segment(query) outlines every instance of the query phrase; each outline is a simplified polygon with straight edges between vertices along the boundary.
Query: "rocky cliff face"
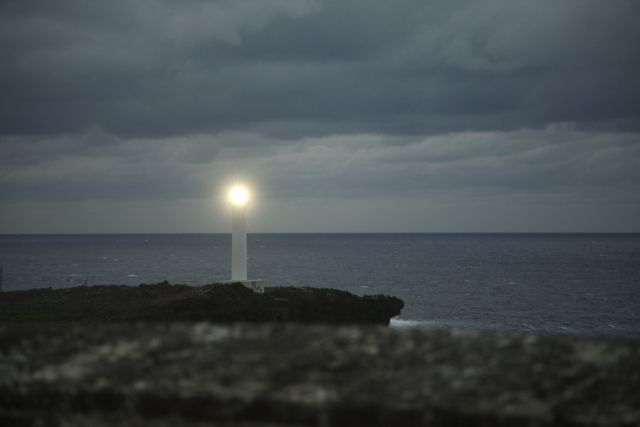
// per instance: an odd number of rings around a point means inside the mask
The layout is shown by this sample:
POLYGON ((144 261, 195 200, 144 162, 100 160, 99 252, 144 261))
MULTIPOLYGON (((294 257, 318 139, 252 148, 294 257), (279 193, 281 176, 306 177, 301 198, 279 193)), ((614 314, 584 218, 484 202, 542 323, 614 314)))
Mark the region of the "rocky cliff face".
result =
POLYGON ((412 427, 481 426, 636 426, 640 425, 640 341, 596 338, 430 330, 400 330, 388 327, 275 324, 245 324, 225 325, 205 323, 93 324, 74 323, 0 324, 0 426, 141 426, 164 427, 174 426, 315 427, 393 426, 412 427))
POLYGON ((391 317, 399 314, 403 306, 402 300, 394 297, 380 295, 359 297, 348 292, 332 289, 284 287, 267 287, 264 294, 258 294, 239 284, 215 284, 197 287, 182 285, 172 285, 164 283, 134 287, 122 286, 101 286, 60 289, 41 289, 0 293, 0 321, 165 321, 268 322, 369 323, 388 324, 391 317))

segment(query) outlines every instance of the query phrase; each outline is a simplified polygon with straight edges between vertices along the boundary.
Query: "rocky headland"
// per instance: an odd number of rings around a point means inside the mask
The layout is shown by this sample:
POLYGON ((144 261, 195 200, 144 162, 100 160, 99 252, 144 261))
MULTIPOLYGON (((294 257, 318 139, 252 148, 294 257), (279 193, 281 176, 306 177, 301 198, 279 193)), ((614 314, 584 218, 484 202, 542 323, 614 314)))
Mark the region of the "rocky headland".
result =
POLYGON ((0 293, 0 321, 174 321, 255 322, 348 323, 388 324, 391 317, 398 315, 403 307, 403 301, 394 297, 381 295, 359 296, 341 290, 321 288, 281 287, 266 287, 263 294, 256 293, 241 284, 214 284, 203 286, 174 285, 165 282, 157 284, 136 286, 86 286, 58 289, 37 289, 0 293))

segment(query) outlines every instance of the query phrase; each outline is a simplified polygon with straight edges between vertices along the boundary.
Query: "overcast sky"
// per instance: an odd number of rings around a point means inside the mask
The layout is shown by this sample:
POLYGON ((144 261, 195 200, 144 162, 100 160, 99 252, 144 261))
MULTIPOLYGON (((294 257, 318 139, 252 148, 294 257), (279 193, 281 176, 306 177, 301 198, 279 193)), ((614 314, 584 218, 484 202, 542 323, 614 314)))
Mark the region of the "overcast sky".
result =
POLYGON ((251 184, 256 195, 249 214, 252 232, 344 232, 640 231, 640 2, 634 0, 265 0, 171 1, 2 0, 0 6, 0 233, 113 232, 226 232, 230 214, 220 199, 226 184, 238 179, 251 184))

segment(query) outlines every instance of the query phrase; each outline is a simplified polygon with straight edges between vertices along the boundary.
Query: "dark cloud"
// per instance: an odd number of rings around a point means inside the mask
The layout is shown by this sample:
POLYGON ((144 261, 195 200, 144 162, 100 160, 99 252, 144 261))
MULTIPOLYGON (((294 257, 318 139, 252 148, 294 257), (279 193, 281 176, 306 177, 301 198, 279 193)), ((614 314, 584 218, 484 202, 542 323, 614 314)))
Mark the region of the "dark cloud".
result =
POLYGON ((2 50, 0 129, 3 133, 77 132, 96 125, 118 134, 144 136, 245 129, 294 135, 302 122, 305 133, 350 132, 428 133, 466 129, 510 129, 567 120, 581 123, 624 122, 626 128, 637 128, 640 57, 636 45, 640 32, 635 24, 640 9, 634 1, 507 2, 439 1, 300 0, 185 2, 154 1, 93 3, 66 0, 57 2, 3 1, 0 21, 2 50))

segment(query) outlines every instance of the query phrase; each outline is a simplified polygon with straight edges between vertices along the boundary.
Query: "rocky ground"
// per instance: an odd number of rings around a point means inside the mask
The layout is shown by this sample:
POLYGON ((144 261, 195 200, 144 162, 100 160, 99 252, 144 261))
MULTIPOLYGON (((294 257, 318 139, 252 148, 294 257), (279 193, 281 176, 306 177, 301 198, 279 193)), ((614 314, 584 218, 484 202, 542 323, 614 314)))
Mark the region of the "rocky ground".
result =
POLYGON ((0 321, 155 321, 278 322, 367 323, 388 324, 391 317, 398 315, 403 307, 403 301, 391 296, 376 295, 360 297, 348 292, 332 289, 284 287, 267 287, 264 294, 258 294, 239 284, 214 284, 203 286, 172 285, 165 283, 137 286, 97 286, 60 289, 38 289, 0 293, 0 321))
POLYGON ((81 322, 67 322, 54 324, 6 323, 0 323, 0 425, 120 426, 577 426, 640 426, 640 341, 615 339, 430 330, 407 330, 370 326, 334 326, 289 324, 133 323, 100 324, 81 322))

